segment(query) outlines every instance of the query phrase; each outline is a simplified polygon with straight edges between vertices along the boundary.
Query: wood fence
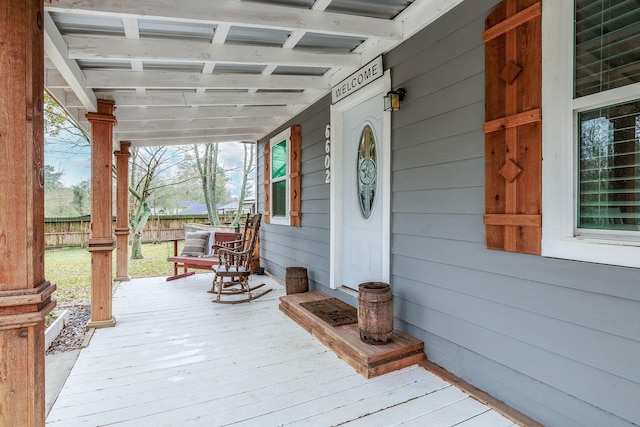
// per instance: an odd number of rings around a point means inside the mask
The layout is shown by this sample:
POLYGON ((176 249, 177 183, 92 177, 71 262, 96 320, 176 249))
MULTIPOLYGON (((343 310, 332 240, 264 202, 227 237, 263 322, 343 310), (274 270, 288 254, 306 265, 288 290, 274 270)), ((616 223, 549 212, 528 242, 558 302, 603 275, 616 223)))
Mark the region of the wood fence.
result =
MULTIPOLYGON (((90 234, 90 216, 85 217, 67 218, 49 218, 45 219, 45 247, 49 248, 72 247, 86 247, 90 234)), ((177 215, 173 216, 164 215, 162 216, 151 216, 146 225, 143 235, 143 242, 152 242, 165 241, 184 238, 185 223, 189 228, 189 224, 208 224, 208 219, 207 215, 195 215, 181 216, 177 215)))

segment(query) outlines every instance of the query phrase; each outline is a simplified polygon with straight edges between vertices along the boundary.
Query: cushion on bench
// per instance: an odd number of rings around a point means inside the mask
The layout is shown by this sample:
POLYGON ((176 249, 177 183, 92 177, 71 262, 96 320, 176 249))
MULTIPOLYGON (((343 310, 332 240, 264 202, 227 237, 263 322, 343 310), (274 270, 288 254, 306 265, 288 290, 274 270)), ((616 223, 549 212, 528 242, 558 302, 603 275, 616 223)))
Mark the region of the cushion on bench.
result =
POLYGON ((187 269, 204 269, 209 270, 214 266, 219 264, 219 259, 216 255, 216 250, 213 249, 214 244, 220 244, 228 242, 237 241, 243 236, 239 233, 204 231, 186 232, 184 248, 180 256, 178 253, 178 240, 173 240, 173 256, 169 256, 167 260, 173 263, 174 274, 165 280, 169 281, 188 276, 194 274, 194 272, 188 272, 187 269), (184 272, 179 275, 178 268, 183 268, 184 272))
POLYGON ((180 256, 195 256, 197 257, 202 256, 209 255, 211 246, 209 244, 211 237, 212 233, 208 232, 188 232, 185 236, 185 240, 183 248, 180 256))

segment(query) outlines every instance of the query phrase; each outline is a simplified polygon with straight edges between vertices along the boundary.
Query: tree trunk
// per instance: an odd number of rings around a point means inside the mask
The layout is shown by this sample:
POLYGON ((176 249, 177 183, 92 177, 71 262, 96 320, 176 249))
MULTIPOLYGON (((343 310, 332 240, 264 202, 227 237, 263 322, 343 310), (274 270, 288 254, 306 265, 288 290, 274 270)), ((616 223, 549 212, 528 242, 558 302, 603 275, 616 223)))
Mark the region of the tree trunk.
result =
POLYGON ((133 233, 132 246, 131 255, 131 259, 143 259, 144 257, 142 253, 142 233, 136 232, 137 233, 133 233))
POLYGON ((142 253, 142 235, 148 220, 151 214, 151 210, 148 202, 144 201, 140 205, 136 214, 131 223, 133 230, 132 250, 131 259, 143 259, 144 257, 142 253))
POLYGON ((246 192, 248 183, 248 177, 250 173, 253 169, 253 162, 254 156, 253 147, 246 144, 244 146, 244 153, 243 174, 239 197, 238 202, 238 208, 234 217, 232 224, 235 228, 240 223, 240 219, 242 214, 244 201, 246 196, 246 192))
POLYGON ((220 220, 217 211, 217 194, 218 154, 218 145, 215 143, 210 143, 205 145, 205 153, 201 158, 197 146, 194 144, 193 149, 202 184, 205 202, 209 220, 212 225, 220 225, 220 220))
POLYGON ((131 180, 132 186, 128 187, 132 198, 130 218, 130 223, 133 229, 132 250, 131 259, 142 259, 142 234, 149 218, 152 212, 149 201, 157 187, 154 182, 158 175, 160 166, 166 163, 167 147, 153 149, 149 148, 135 149, 131 149, 131 180))

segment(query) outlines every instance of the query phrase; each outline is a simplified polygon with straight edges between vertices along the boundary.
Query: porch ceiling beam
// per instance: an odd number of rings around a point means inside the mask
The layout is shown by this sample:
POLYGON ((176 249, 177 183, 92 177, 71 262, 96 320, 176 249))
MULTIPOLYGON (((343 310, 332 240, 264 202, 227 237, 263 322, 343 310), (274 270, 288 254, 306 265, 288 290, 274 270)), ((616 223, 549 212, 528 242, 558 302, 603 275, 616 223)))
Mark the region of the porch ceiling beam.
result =
POLYGON ((61 73, 56 69, 45 69, 45 87, 50 90, 57 89, 66 89, 71 90, 70 85, 61 73))
POLYGON ((148 140, 163 141, 169 139, 174 139, 178 138, 185 139, 203 137, 201 138, 244 135, 263 135, 270 130, 269 128, 257 127, 242 127, 240 128, 218 129, 175 130, 175 131, 125 132, 116 132, 117 136, 119 140, 148 140))
MULTIPOLYGON (((396 40, 376 38, 371 38, 365 41, 352 51, 361 55, 361 61, 364 65, 379 55, 389 51, 439 18, 464 0, 416 0, 393 19, 394 21, 403 26, 403 40, 396 40)), ((330 80, 332 86, 340 82, 355 70, 344 66, 331 75, 330 80)))
POLYGON ((70 57, 76 59, 140 60, 145 61, 159 61, 193 63, 203 63, 211 61, 217 63, 281 65, 311 67, 352 66, 356 67, 360 66, 360 55, 351 53, 322 53, 273 47, 247 46, 215 44, 203 42, 187 42, 176 40, 145 39, 133 40, 100 37, 64 36, 67 43, 70 57))
POLYGON ((101 0, 62 0, 46 6, 46 10, 59 12, 85 14, 118 16, 127 15, 149 20, 194 22, 214 25, 220 23, 249 27, 270 28, 289 31, 300 30, 317 33, 350 36, 365 38, 373 37, 382 39, 401 40, 403 35, 402 23, 383 19, 274 5, 233 1, 216 1, 213 8, 210 0, 191 0, 188 7, 176 7, 175 0, 138 0, 134 2, 108 2, 101 0))
POLYGON ((314 100, 309 94, 293 92, 269 93, 237 93, 233 92, 225 93, 185 93, 170 91, 147 92, 143 94, 137 94, 133 92, 125 92, 108 91, 100 92, 101 96, 115 101, 119 108, 127 106, 218 106, 226 105, 231 106, 253 105, 260 106, 273 105, 277 106, 296 105, 306 106, 314 100))
POLYGON ((402 22, 404 33, 403 35, 405 40, 430 24, 465 0, 415 0, 412 4, 399 14, 394 21, 402 22))
POLYGON ((80 108, 84 109, 84 107, 77 96, 70 89, 56 88, 49 88, 45 86, 47 91, 54 97, 62 107, 66 109, 73 108, 80 108))
POLYGON ((66 99, 66 100, 62 105, 66 106, 68 108, 84 108, 83 104, 82 103, 75 93, 71 91, 66 91, 66 95, 64 99, 66 99))
POLYGON ((323 11, 324 10, 329 6, 332 1, 333 0, 316 0, 312 7, 310 7, 314 10, 319 10, 323 11))
POLYGON ((199 88, 214 89, 318 89, 330 90, 329 81, 326 77, 307 76, 273 75, 268 76, 241 74, 203 74, 199 72, 184 72, 152 71, 137 72, 126 70, 85 70, 87 87, 105 89, 124 89, 142 87, 149 89, 195 89, 199 88))
POLYGON ((128 121, 143 121, 147 122, 160 121, 165 121, 203 119, 248 118, 275 117, 289 117, 293 115, 294 111, 291 107, 285 106, 263 106, 231 107, 223 106, 190 108, 192 107, 158 107, 140 108, 121 106, 117 109, 118 129, 128 121))
MULTIPOLYGON (((249 134, 243 135, 229 135, 205 137, 179 138, 161 140, 161 145, 187 145, 194 144, 215 143, 238 142, 255 142, 263 135, 249 134)), ((132 147, 157 146, 159 141, 153 140, 134 140, 130 140, 132 147)))
MULTIPOLYGON (((77 98, 75 94, 68 89, 58 88, 50 88, 45 85, 47 91, 61 106, 78 126, 89 136, 90 130, 90 125, 86 117, 87 112, 77 98)), ((45 70, 49 72, 53 70, 45 70)))
POLYGON ((45 11, 44 16, 44 23, 45 27, 44 36, 44 47, 45 53, 58 70, 69 86, 79 99, 85 109, 92 112, 97 111, 97 99, 93 92, 86 86, 86 78, 82 71, 75 60, 69 59, 67 46, 62 36, 58 30, 49 13, 45 11))
POLYGON ((215 130, 243 127, 271 127, 277 125, 280 121, 284 121, 283 117, 254 117, 250 118, 232 118, 175 120, 171 121, 166 120, 156 121, 129 121, 119 122, 116 127, 116 131, 121 133, 128 132, 134 133, 156 131, 168 131, 210 129, 217 129, 215 130))

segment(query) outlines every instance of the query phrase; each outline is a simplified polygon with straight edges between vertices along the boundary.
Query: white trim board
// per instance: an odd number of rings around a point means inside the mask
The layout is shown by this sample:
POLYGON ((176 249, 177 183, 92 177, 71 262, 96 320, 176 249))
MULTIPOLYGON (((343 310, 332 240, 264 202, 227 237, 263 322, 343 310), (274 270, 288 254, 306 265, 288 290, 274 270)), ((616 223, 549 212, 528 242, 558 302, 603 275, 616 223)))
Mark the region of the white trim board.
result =
MULTIPOLYGON (((577 196, 576 179, 576 143, 577 126, 574 111, 591 108, 586 103, 602 103, 602 94, 582 98, 574 101, 571 96, 573 83, 573 2, 546 2, 542 14, 542 61, 543 65, 542 86, 543 107, 542 112, 543 133, 542 196, 542 255, 548 257, 640 268, 640 241, 621 234, 617 237, 612 231, 606 235, 596 232, 591 235, 578 236, 576 232, 576 200, 577 196)), ((640 98, 640 84, 625 86, 616 92, 625 94, 624 100, 640 98)))

